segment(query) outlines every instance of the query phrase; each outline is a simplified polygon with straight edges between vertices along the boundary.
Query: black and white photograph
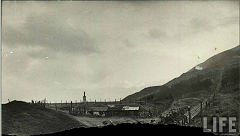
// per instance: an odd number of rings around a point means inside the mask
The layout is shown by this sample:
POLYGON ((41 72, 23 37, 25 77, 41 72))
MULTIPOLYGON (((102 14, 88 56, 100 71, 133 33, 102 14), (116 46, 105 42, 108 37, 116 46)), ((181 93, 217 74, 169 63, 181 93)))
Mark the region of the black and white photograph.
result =
POLYGON ((160 132, 166 127, 172 131, 183 130, 187 128, 195 129, 203 134, 224 135, 240 135, 240 69, 239 14, 240 0, 182 0, 176 1, 172 0, 134 1, 123 0, 91 1, 23 0, 2 0, 1 6, 1 135, 18 135, 22 136, 56 134, 64 135, 73 132, 80 136, 80 131, 102 130, 109 127, 121 129, 125 125, 136 128, 140 131, 147 131, 150 126, 160 132))

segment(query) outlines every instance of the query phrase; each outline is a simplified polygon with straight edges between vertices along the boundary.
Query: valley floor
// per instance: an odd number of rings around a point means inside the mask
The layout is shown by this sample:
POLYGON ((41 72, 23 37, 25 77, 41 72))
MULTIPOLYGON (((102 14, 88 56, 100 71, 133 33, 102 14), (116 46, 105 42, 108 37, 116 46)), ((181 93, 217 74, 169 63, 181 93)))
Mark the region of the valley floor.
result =
POLYGON ((102 127, 106 125, 107 124, 111 124, 115 125, 123 123, 153 123, 157 122, 158 119, 156 118, 138 118, 122 117, 95 117, 79 116, 75 116, 70 114, 66 111, 62 111, 62 110, 58 112, 62 112, 71 118, 77 121, 81 124, 82 124, 86 127, 102 127))

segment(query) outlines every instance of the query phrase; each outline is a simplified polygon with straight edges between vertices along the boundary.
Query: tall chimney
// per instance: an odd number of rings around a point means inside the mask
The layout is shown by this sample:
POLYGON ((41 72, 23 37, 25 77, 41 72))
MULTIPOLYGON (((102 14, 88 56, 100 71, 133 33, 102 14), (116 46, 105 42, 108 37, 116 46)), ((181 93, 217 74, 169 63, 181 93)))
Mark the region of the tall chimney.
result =
POLYGON ((86 97, 85 92, 84 90, 83 102, 86 102, 86 97))

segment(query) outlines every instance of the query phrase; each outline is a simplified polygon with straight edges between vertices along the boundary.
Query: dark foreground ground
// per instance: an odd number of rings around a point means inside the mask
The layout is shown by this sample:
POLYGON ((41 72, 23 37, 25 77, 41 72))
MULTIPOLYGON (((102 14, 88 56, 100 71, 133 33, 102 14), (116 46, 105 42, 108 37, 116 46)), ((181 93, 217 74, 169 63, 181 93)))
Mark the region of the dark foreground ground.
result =
POLYGON ((140 134, 143 135, 157 135, 161 136, 176 135, 184 136, 188 135, 195 136, 214 136, 214 134, 210 133, 204 133, 202 128, 192 127, 186 127, 174 125, 160 125, 142 124, 119 124, 121 125, 111 126, 107 126, 100 128, 95 127, 93 128, 75 128, 68 130, 63 131, 55 133, 46 134, 40 135, 43 136, 50 136, 54 135, 59 136, 72 135, 70 136, 78 135, 76 136, 83 135, 129 135, 133 135, 135 136, 140 134))
POLYGON ((215 134, 209 133, 203 133, 203 132, 202 128, 191 127, 187 127, 172 125, 160 125, 140 124, 119 124, 121 125, 111 126, 107 126, 100 128, 77 128, 60 132, 56 133, 49 134, 46 136, 55 135, 59 135, 57 136, 64 135, 80 135, 84 134, 91 135, 97 134, 98 135, 132 135, 136 136, 140 134, 143 135, 151 135, 167 136, 172 134, 176 135, 180 135, 187 136, 185 135, 198 136, 212 136, 215 134))

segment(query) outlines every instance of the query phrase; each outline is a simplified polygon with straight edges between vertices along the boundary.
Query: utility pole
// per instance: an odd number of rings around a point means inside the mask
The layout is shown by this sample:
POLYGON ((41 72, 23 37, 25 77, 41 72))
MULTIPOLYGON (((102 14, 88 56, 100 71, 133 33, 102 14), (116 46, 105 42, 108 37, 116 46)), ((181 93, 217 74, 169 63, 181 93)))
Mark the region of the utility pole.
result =
POLYGON ((55 106, 57 112, 57 103, 55 103, 55 106))
POLYGON ((203 105, 201 104, 203 104, 201 100, 200 105, 200 113, 201 121, 201 125, 203 125, 203 119, 202 121, 203 117, 203 105))
POLYGON ((188 110, 189 120, 188 121, 190 125, 191 122, 191 108, 192 107, 188 106, 188 110))
POLYGON ((72 111, 72 102, 71 100, 70 111, 71 113, 72 111))

